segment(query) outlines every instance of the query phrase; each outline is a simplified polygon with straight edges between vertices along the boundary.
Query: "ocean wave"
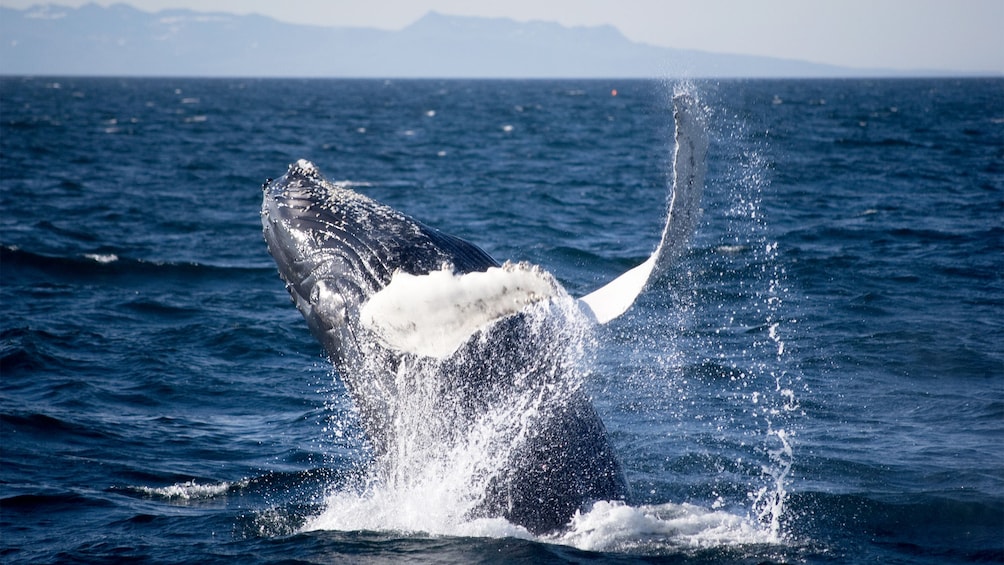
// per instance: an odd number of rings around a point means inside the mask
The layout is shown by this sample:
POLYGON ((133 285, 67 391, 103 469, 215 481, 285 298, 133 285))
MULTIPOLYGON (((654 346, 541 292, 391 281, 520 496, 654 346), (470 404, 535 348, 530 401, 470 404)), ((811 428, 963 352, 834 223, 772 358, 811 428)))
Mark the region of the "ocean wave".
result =
MULTIPOLYGON (((1004 545, 1000 537, 1001 520, 1004 515, 1004 501, 999 496, 967 501, 955 499, 949 496, 865 493, 832 493, 807 491, 793 494, 790 502, 795 511, 790 523, 794 528, 793 537, 834 547, 840 544, 831 539, 810 540, 814 532, 830 532, 832 536, 846 529, 850 520, 856 530, 866 533, 877 546, 895 548, 910 547, 913 554, 969 562, 999 562, 1004 556, 1004 545)), ((838 561, 851 555, 841 555, 838 548, 833 556, 838 561)))
POLYGON ((234 490, 242 488, 248 484, 247 480, 235 482, 224 482, 204 484, 192 480, 163 487, 134 486, 125 489, 153 498, 171 501, 183 501, 211 499, 229 493, 234 490))
POLYGON ((194 478, 162 486, 134 485, 111 487, 111 491, 122 492, 144 498, 150 498, 170 502, 181 502, 218 499, 233 496, 247 496, 273 499, 278 501, 300 494, 302 498, 311 498, 317 490, 344 483, 346 475, 324 467, 316 467, 300 471, 286 472, 277 471, 233 480, 202 480, 194 478))
POLYGON ((0 498, 0 505, 6 513, 46 513, 70 510, 78 510, 83 507, 100 507, 107 508, 115 505, 100 497, 89 496, 73 491, 48 491, 43 492, 20 494, 0 498))
POLYGON ((166 262, 132 258, 109 252, 87 252, 64 255, 51 254, 29 251, 13 245, 1 245, 0 250, 0 261, 4 264, 5 276, 24 271, 36 271, 48 276, 55 280, 86 277, 133 274, 155 276, 184 276, 205 275, 228 276, 233 275, 242 276, 248 273, 274 272, 274 267, 263 262, 261 266, 253 265, 217 265, 205 263, 185 262, 166 262))
POLYGON ((86 440, 115 440, 114 436, 93 426, 43 413, 5 413, 0 415, 0 421, 7 430, 20 434, 21 438, 35 436, 45 438, 57 436, 66 441, 71 439, 86 440))

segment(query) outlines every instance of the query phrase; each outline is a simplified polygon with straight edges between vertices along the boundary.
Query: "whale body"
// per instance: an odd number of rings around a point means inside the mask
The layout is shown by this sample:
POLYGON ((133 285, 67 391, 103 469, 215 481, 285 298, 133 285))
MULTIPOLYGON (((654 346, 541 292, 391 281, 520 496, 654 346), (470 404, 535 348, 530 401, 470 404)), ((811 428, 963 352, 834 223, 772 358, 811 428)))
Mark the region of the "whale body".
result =
POLYGON ((600 418, 574 375, 584 342, 581 327, 611 321, 628 309, 651 278, 682 252, 698 218, 707 143, 703 113, 691 95, 674 96, 676 138, 671 199, 662 239, 649 259, 588 296, 572 299, 550 273, 536 265, 497 261, 477 245, 438 230, 327 178, 306 159, 291 164, 284 176, 264 183, 261 214, 264 237, 288 292, 344 382, 377 459, 390 468, 416 445, 429 449, 471 441, 494 442, 495 462, 471 472, 477 488, 467 518, 502 517, 538 535, 566 526, 574 514, 596 500, 624 500, 628 494, 627 485, 600 418), (489 429, 494 439, 481 440, 486 414, 508 413, 513 424, 489 429), (423 433, 417 433, 401 424, 413 406, 420 406, 423 433))

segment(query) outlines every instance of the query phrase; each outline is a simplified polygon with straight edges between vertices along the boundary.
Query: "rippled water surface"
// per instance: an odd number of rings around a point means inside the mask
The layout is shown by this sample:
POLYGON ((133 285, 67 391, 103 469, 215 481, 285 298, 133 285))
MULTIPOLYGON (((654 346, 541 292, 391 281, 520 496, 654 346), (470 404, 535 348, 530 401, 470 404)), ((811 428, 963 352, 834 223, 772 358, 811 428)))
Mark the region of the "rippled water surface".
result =
POLYGON ((497 258, 534 262, 550 270, 573 296, 582 296, 645 259, 658 242, 671 172, 673 84, 638 81, 272 81, 153 79, 0 79, 0 462, 0 554, 5 562, 447 562, 810 562, 1004 562, 1004 80, 782 81, 699 83, 693 87, 710 112, 711 146, 703 219, 689 252, 625 316, 596 331, 585 357, 586 385, 627 473, 632 495, 626 504, 599 503, 553 536, 535 537, 501 520, 465 522, 435 512, 450 505, 424 490, 389 491, 364 485, 370 453, 342 385, 290 302, 260 235, 261 183, 308 157, 329 176, 439 228, 475 242, 497 258))

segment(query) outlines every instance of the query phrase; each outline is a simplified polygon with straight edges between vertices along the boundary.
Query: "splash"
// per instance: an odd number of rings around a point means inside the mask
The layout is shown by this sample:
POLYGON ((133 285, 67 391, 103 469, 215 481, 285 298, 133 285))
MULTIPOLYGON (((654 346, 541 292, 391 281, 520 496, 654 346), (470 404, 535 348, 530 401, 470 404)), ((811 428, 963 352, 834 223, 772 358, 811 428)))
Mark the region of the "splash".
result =
POLYGON ((547 540, 591 551, 635 553, 666 553, 726 546, 737 546, 770 543, 772 539, 758 524, 741 515, 687 503, 633 506, 615 502, 597 502, 590 511, 576 515, 568 532, 547 540))
POLYGON ((749 337, 740 340, 739 355, 722 355, 740 375, 736 398, 745 405, 743 412, 751 419, 748 435, 758 441, 757 454, 761 460, 759 478, 752 480, 748 497, 751 502, 750 513, 763 528, 771 543, 783 543, 788 539, 784 527, 791 469, 794 462, 794 423, 801 410, 795 392, 800 380, 786 351, 786 336, 791 334, 795 321, 785 315, 785 300, 789 292, 787 277, 780 254, 779 245, 772 237, 763 204, 763 194, 769 184, 766 173, 768 165, 742 120, 732 115, 729 127, 722 128, 732 165, 724 174, 732 188, 731 203, 725 210, 726 230, 716 252, 729 254, 718 263, 741 279, 733 285, 740 290, 728 311, 729 324, 749 337))
POLYGON ((634 397, 623 400, 625 416, 645 421, 634 442, 668 454, 663 462, 655 460, 644 450, 626 450, 627 467, 645 467, 632 485, 644 501, 686 500, 697 507, 726 512, 751 536, 737 535, 731 538, 738 543, 789 544, 786 525, 792 518, 788 503, 791 474, 797 450, 795 425, 801 410, 796 395, 802 386, 786 346, 795 322, 786 313, 789 290, 779 244, 772 239, 763 199, 768 186, 768 164, 756 132, 748 131, 741 117, 708 109, 712 140, 705 222, 691 252, 654 286, 648 300, 655 307, 635 315, 631 325, 614 334, 613 371, 625 366, 632 368, 627 385, 634 397))
MULTIPOLYGON (((492 371, 516 369, 507 382, 480 382, 491 390, 478 390, 479 397, 490 399, 473 408, 452 380, 457 366, 484 367, 484 351, 476 347, 462 351, 460 358, 409 357, 398 366, 388 404, 389 443, 375 458, 360 486, 327 494, 323 513, 307 521, 304 530, 388 530, 423 534, 531 538, 530 532, 501 518, 485 518, 484 508, 497 504, 499 485, 507 481, 517 460, 581 393, 583 353, 592 337, 592 325, 569 296, 564 294, 526 306, 521 312, 526 322, 520 331, 533 337, 534 352, 521 351, 521 362, 492 367, 492 371)), ((494 341, 482 333, 483 346, 491 347, 494 341)))
MULTIPOLYGON (((766 185, 764 164, 756 152, 744 148, 735 131, 729 151, 738 152, 737 164, 723 175, 734 191, 717 218, 706 212, 709 222, 725 220, 725 233, 708 248, 706 264, 693 265, 694 257, 685 258, 683 268, 662 276, 694 284, 720 267, 741 279, 735 286, 741 289, 728 305, 672 290, 678 310, 630 336, 618 336, 657 358, 644 373, 650 383, 629 380, 625 394, 651 395, 650 401, 717 426, 718 434, 738 435, 735 452, 715 456, 717 472, 736 474, 746 500, 712 489, 710 500, 695 496, 694 502, 672 503, 649 499, 632 503, 598 500, 590 509, 578 512, 561 532, 538 536, 501 518, 487 518, 483 508, 498 501, 496 485, 506 478, 520 452, 562 407, 581 394, 589 368, 584 352, 598 345, 592 326, 572 299, 562 293, 520 303, 533 345, 518 362, 501 368, 478 356, 492 356, 490 339, 460 358, 408 357, 395 368, 393 382, 369 385, 387 389, 366 391, 369 396, 382 398, 390 442, 375 449, 372 462, 359 484, 327 493, 321 513, 308 519, 302 530, 389 531, 442 536, 517 537, 599 551, 653 553, 783 542, 787 488, 794 452, 788 416, 799 410, 791 380, 783 366, 786 358, 782 309, 786 289, 776 243, 769 240, 759 195, 766 185), (722 397, 733 405, 711 415, 694 406, 698 392, 682 373, 707 366, 730 378, 722 397), (451 377, 464 364, 474 367, 465 375, 488 387, 488 402, 478 403, 473 411, 451 377), (727 317, 708 337, 688 342, 688 334, 702 323, 695 321, 697 310, 712 306, 727 317), (517 372, 506 376, 507 386, 496 387, 477 372, 487 366, 491 377, 516 366, 517 372), (724 350, 726 344, 735 353, 710 354, 706 363, 687 361, 696 351, 724 350), (660 371, 671 374, 668 379, 657 376, 660 371)), ((393 328, 377 328, 385 341, 394 341, 393 328)), ((455 342, 444 339, 443 352, 453 351, 455 342)), ((408 300, 390 300, 388 305, 398 308, 408 300)))

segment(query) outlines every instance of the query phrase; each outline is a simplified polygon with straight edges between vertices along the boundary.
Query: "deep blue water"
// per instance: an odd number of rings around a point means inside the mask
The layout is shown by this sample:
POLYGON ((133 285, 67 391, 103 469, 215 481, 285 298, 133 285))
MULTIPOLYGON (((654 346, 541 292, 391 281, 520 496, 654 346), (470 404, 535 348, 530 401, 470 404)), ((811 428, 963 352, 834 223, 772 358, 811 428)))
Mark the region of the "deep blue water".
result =
MULTIPOLYGON (((1004 80, 750 81, 696 83, 695 90, 709 109, 712 141, 703 219, 690 251, 627 315, 598 331, 586 383, 626 470, 632 493, 630 506, 548 539, 415 527, 335 525, 323 519, 348 497, 367 460, 366 447, 342 386, 289 300, 260 235, 260 184, 300 157, 313 160, 325 173, 432 225, 477 243, 498 259, 527 260, 547 267, 573 295, 583 295, 646 258, 659 238, 671 168, 673 84, 643 81, 298 81, 42 78, 0 80, 0 560, 13 563, 86 562, 680 562, 935 563, 1004 561, 1004 80)), ((398 500, 380 513, 407 513, 424 502, 398 500)))

